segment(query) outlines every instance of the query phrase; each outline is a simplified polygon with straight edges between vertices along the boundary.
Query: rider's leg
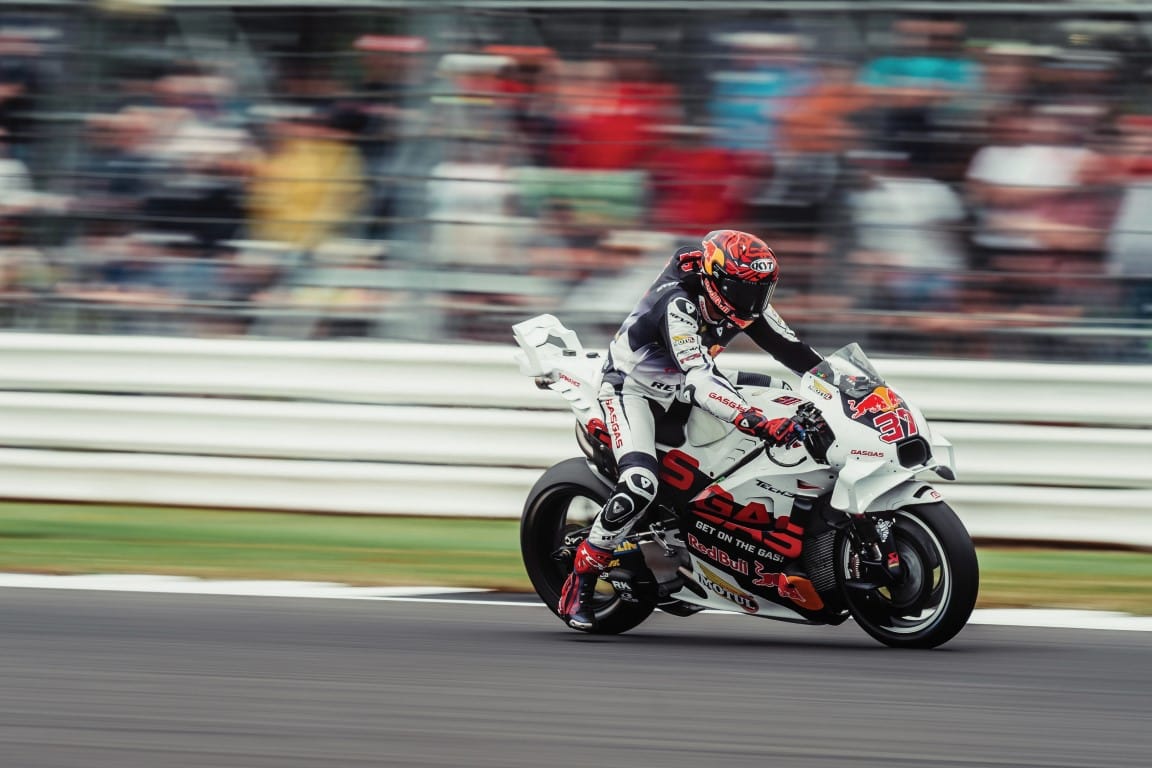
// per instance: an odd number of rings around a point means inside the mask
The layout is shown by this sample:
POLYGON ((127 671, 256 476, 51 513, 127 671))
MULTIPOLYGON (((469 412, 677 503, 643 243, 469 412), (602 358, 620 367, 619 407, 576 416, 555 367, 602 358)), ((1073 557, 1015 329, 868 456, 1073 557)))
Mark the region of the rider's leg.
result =
POLYGON ((587 540, 590 546, 603 550, 611 551, 620 545, 655 497, 657 488, 657 461, 654 455, 634 450, 619 459, 620 476, 613 493, 595 519, 587 540))
POLYGON ((655 424, 649 401, 641 396, 631 394, 619 387, 609 389, 601 393, 601 405, 611 437, 619 471, 619 477, 613 493, 595 519, 587 539, 579 545, 574 559, 573 570, 563 588, 559 611, 573 628, 588 630, 594 626, 594 613, 591 605, 598 577, 611 560, 613 551, 632 530, 656 495, 658 466, 655 453, 655 424))

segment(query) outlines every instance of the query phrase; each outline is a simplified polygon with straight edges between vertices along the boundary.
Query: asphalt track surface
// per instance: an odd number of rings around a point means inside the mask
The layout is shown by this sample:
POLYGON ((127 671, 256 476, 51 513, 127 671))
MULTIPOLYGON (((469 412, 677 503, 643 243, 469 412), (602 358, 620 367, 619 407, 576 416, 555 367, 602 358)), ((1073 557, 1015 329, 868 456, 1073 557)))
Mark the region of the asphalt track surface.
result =
POLYGON ((624 637, 596 638, 568 631, 542 607, 0 589, 0 768, 250 768, 334 768, 342 766, 723 766, 913 766, 920 768, 987 766, 1149 766, 1152 762, 1152 634, 1123 632, 970 626, 946 647, 933 651, 894 651, 878 645, 852 624, 826 629, 706 613, 685 620, 659 614, 624 637))

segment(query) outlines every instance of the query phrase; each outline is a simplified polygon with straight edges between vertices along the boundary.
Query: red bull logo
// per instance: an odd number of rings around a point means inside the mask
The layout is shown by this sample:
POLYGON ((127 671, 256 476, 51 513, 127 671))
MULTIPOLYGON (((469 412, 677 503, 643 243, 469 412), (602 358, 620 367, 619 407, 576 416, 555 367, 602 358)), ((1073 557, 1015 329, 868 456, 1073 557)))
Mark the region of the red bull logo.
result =
POLYGON ((851 410, 851 419, 858 420, 869 414, 890 412, 895 410, 902 405, 903 401, 894 391, 885 386, 878 386, 871 393, 858 401, 854 400, 848 400, 848 405, 851 410))
POLYGON ((767 571, 760 563, 756 563, 757 578, 753 581, 753 585, 776 590, 780 597, 790 600, 810 610, 820 610, 824 605, 822 598, 808 579, 798 576, 791 576, 781 572, 767 571))
POLYGON ((745 575, 749 573, 748 562, 742 559, 732 557, 726 552, 718 547, 705 544, 692 534, 688 534, 688 543, 693 549, 717 563, 731 570, 745 575))
POLYGON ((725 260, 725 256, 723 250, 710 240, 704 242, 705 250, 705 257, 703 263, 705 272, 710 275, 714 274, 716 267, 723 267, 725 260))

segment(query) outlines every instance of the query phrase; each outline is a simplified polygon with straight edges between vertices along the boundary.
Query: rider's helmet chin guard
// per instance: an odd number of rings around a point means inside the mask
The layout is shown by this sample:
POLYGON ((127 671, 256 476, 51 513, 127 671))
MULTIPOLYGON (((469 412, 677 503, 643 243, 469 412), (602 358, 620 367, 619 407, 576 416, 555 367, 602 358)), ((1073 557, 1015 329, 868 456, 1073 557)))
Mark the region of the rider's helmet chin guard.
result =
POLYGON ((772 250, 760 239, 750 234, 734 230, 717 230, 707 234, 702 241, 701 283, 706 301, 728 320, 743 328, 749 325, 766 310, 778 280, 779 266, 772 250))

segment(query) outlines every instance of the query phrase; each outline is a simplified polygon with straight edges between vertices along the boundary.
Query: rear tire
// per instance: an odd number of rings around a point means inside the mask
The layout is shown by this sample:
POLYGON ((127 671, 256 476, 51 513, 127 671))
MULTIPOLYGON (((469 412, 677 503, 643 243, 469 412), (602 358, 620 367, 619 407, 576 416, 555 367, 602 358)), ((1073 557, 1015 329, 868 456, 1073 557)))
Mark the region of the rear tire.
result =
MULTIPOLYGON (((573 458, 555 465, 546 471, 530 492, 523 511, 521 526, 521 547, 523 562, 532 585, 543 602, 556 616, 562 587, 571 569, 570 559, 558 561, 553 554, 566 547, 565 537, 572 537, 567 546, 574 548, 573 542, 583 538, 611 491, 597 476, 583 458, 573 458)), ((602 580, 597 583, 596 596, 593 603, 596 622, 590 634, 621 634, 642 623, 656 607, 654 602, 626 602, 620 598, 610 584, 602 580)))
POLYGON ((902 585, 866 590, 845 586, 850 548, 846 535, 840 533, 836 549, 838 582, 853 617, 863 630, 882 643, 893 647, 928 648, 939 646, 954 637, 966 624, 976 603, 979 587, 979 567, 974 545, 964 525, 947 504, 941 502, 902 508, 896 511, 892 531, 906 574, 902 585))

